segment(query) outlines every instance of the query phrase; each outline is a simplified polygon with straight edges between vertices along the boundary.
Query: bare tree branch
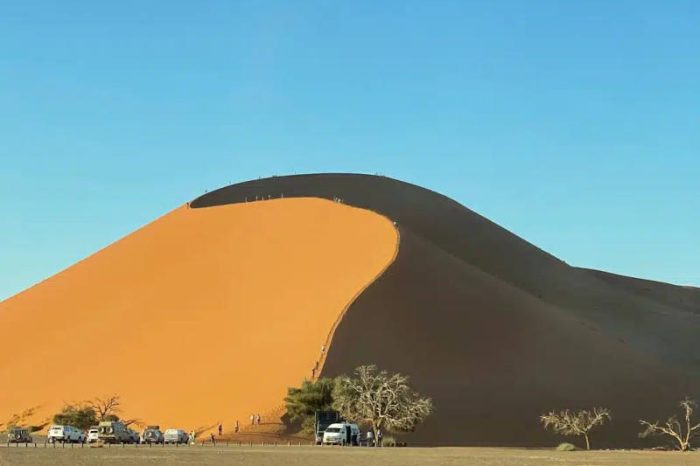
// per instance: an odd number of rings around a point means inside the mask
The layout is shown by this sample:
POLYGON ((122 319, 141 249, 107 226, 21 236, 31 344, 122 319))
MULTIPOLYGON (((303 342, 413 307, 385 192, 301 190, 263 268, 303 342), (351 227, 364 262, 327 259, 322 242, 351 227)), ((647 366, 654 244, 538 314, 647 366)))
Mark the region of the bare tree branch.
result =
POLYGON ((97 397, 92 400, 85 402, 86 406, 90 407, 95 410, 99 421, 104 420, 108 416, 112 415, 116 416, 120 411, 121 402, 119 396, 115 395, 110 395, 112 396, 97 397))
POLYGON ((568 409, 558 412, 550 412, 539 417, 545 429, 551 429, 560 435, 583 436, 586 443, 586 448, 590 450, 590 441, 589 434, 592 429, 603 424, 611 419, 610 410, 603 408, 594 408, 591 410, 582 410, 571 413, 568 409))
POLYGON ((400 374, 389 375, 386 371, 379 371, 374 365, 369 366, 361 366, 356 369, 354 378, 346 377, 339 378, 333 393, 334 407, 346 418, 370 426, 376 436, 378 431, 382 429, 393 431, 411 431, 433 411, 432 399, 428 398, 423 398, 408 385, 408 377, 400 374))
POLYGON ((693 438, 697 437, 699 433, 695 432, 700 428, 700 424, 692 425, 692 417, 694 409, 697 405, 696 401, 687 397, 679 403, 679 407, 683 410, 683 425, 674 414, 666 420, 665 425, 660 425, 659 420, 653 423, 643 420, 638 421, 645 428, 639 435, 642 439, 651 436, 666 436, 675 441, 675 447, 681 451, 687 451, 691 448, 693 438))

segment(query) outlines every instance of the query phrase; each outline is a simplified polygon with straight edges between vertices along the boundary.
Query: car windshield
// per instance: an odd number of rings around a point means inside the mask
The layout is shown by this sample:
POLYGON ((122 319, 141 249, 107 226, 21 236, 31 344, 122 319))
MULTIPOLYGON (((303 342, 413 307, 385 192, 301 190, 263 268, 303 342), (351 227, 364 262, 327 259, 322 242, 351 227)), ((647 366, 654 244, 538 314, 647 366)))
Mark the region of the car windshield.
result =
POLYGON ((331 427, 326 430, 327 433, 337 433, 341 432, 341 429, 336 427, 331 427))

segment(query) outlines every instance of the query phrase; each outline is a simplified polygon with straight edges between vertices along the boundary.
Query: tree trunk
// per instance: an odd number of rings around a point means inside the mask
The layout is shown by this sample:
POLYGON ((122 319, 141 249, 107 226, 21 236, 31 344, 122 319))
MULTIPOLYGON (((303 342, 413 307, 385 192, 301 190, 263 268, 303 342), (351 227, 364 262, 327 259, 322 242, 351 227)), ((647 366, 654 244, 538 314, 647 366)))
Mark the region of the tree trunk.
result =
POLYGON ((590 443, 589 438, 587 434, 584 434, 586 445, 586 449, 589 450, 590 450, 590 443))

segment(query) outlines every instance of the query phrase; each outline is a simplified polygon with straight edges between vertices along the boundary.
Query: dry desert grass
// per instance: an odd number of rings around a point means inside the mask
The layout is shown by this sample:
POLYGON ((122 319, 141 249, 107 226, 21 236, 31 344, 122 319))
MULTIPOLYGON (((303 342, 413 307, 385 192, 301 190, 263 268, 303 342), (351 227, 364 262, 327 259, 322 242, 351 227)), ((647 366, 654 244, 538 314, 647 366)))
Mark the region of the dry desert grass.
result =
POLYGON ((422 448, 378 449, 357 448, 351 449, 307 447, 198 447, 180 448, 153 448, 133 447, 104 449, 48 449, 0 448, 0 465, 90 465, 97 464, 112 465, 171 464, 196 464, 200 465, 243 464, 251 466, 280 465, 293 466, 323 466, 329 464, 341 464, 349 466, 441 465, 512 466, 613 466, 700 465, 700 453, 629 451, 554 452, 556 451, 497 448, 422 448))

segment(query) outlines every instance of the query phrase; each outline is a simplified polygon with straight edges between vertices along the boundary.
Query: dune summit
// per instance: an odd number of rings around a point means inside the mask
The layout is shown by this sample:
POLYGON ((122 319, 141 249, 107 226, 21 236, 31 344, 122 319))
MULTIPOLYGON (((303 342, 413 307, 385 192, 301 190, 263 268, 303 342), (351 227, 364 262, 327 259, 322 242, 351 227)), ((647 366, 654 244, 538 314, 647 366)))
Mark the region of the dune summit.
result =
POLYGON ((572 267, 450 199, 429 190, 381 176, 327 174, 268 178, 232 185, 200 197, 98 253, 0 305, 0 339, 27 349, 20 358, 0 360, 0 378, 13 381, 14 390, 0 392, 0 420, 31 405, 46 404, 115 392, 121 394, 129 411, 149 422, 172 423, 188 428, 245 418, 250 412, 264 412, 280 405, 287 386, 299 384, 319 358, 319 347, 330 340, 321 375, 336 376, 364 363, 409 375, 416 389, 433 398, 436 412, 407 439, 412 443, 438 445, 551 445, 561 440, 541 428, 537 416, 550 409, 604 407, 612 409, 613 422, 593 435, 595 447, 640 445, 638 419, 663 417, 686 395, 700 397, 700 290, 572 267), (83 362, 74 365, 53 358, 57 348, 83 352, 83 362))

